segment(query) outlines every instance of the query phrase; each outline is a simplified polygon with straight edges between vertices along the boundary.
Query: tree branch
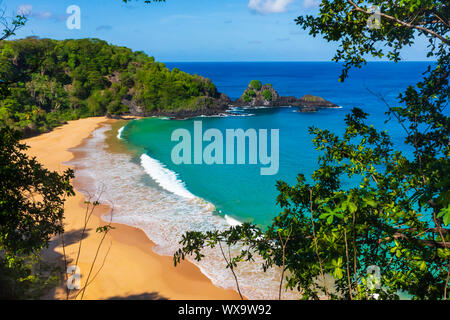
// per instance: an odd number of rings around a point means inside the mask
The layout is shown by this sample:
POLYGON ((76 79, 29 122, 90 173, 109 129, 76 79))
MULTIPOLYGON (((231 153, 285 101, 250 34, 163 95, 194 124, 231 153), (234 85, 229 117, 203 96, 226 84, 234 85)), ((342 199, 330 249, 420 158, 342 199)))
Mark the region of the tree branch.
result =
MULTIPOLYGON (((380 11, 380 16, 392 21, 393 21, 403 26, 411 29, 415 29, 421 31, 439 39, 444 43, 448 45, 450 45, 450 40, 447 39, 441 35, 427 28, 418 25, 414 25, 410 23, 400 20, 394 17, 381 12, 380 11)), ((364 13, 368 15, 372 15, 373 13, 360 7, 357 5, 351 0, 347 0, 348 3, 352 5, 355 9, 357 11, 364 13)))

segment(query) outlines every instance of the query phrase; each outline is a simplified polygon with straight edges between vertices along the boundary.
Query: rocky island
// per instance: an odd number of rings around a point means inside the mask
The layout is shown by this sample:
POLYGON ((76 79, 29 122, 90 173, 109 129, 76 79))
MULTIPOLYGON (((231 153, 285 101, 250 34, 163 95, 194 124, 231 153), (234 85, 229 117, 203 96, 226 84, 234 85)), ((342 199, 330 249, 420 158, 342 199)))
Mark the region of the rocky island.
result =
MULTIPOLYGON (((252 80, 244 91, 240 98, 233 101, 226 94, 215 92, 208 96, 203 96, 196 100, 195 108, 188 108, 173 110, 166 110, 146 112, 140 107, 134 104, 131 99, 121 101, 128 106, 131 114, 143 116, 167 116, 173 119, 183 119, 202 115, 207 116, 218 115, 228 111, 232 108, 239 107, 253 108, 258 107, 299 107, 298 112, 317 112, 319 108, 340 108, 339 106, 318 96, 310 95, 305 95, 300 98, 293 96, 282 96, 275 90, 271 84, 263 84, 258 80, 252 80)), ((208 78, 203 81, 210 81, 208 78)))
MULTIPOLYGON (((252 80, 244 91, 240 98, 233 101, 225 94, 219 92, 215 89, 195 99, 195 103, 186 107, 173 110, 157 110, 147 111, 135 101, 132 95, 126 96, 128 97, 121 102, 128 107, 131 115, 140 116, 166 116, 175 119, 184 119, 202 115, 207 116, 219 115, 224 113, 235 107, 246 107, 250 108, 261 107, 299 107, 298 112, 317 112, 319 108, 339 108, 339 106, 318 96, 310 95, 305 95, 300 98, 293 96, 280 96, 271 84, 263 84, 258 80, 252 80)), ((200 77, 200 81, 207 83, 212 82, 208 79, 200 77)))
POLYGON ((280 96, 271 84, 262 84, 262 82, 258 80, 252 80, 240 98, 233 102, 232 105, 236 107, 242 107, 246 106, 251 107, 263 106, 270 107, 279 107, 286 106, 301 107, 300 112, 316 112, 318 108, 339 108, 339 106, 318 96, 308 95, 304 95, 303 97, 299 98, 292 96, 280 96))

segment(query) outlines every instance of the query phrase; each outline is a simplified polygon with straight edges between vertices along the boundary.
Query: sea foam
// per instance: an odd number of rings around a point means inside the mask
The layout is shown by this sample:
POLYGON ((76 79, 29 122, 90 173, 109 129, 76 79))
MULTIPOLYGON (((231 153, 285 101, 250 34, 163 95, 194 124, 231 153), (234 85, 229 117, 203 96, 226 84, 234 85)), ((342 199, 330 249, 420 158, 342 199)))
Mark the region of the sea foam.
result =
POLYGON ((125 127, 124 125, 123 127, 121 127, 118 131, 117 137, 120 141, 122 138, 122 133, 125 127))
MULTIPOLYGON (((199 231, 226 230, 231 225, 237 225, 238 221, 228 216, 223 217, 217 214, 214 206, 193 195, 175 173, 167 168, 159 161, 146 154, 141 155, 141 163, 135 163, 129 154, 107 152, 105 143, 107 130, 111 130, 111 126, 104 126, 94 131, 92 137, 75 150, 83 151, 80 157, 68 163, 75 166, 76 179, 82 178, 80 192, 92 196, 101 195, 100 202, 114 206, 112 214, 101 217, 105 220, 140 228, 155 244, 153 249, 157 254, 172 256, 179 248, 182 235, 189 231, 199 231), (154 185, 146 183, 145 175, 154 180, 154 185)), ((262 259, 254 254, 255 262, 241 262, 235 270, 241 290, 248 299, 277 299, 279 283, 281 273, 279 269, 271 268, 266 272, 262 272, 262 259)), ((217 286, 235 289, 235 281, 223 258, 219 248, 206 248, 202 252, 205 256, 200 262, 187 257, 193 263, 217 286)), ((294 293, 283 292, 283 299, 297 298, 294 293)), ((239 252, 239 247, 235 247, 230 249, 233 256, 239 252)))
POLYGON ((233 218, 228 215, 225 215, 224 217, 227 223, 231 226, 233 226, 233 227, 242 225, 242 223, 236 219, 233 218))
POLYGON ((185 183, 178 178, 178 174, 174 172, 167 168, 167 167, 157 160, 152 158, 146 154, 142 154, 140 160, 141 158, 141 164, 144 169, 149 176, 159 184, 162 188, 179 196, 184 198, 191 199, 196 197, 186 189, 185 183))

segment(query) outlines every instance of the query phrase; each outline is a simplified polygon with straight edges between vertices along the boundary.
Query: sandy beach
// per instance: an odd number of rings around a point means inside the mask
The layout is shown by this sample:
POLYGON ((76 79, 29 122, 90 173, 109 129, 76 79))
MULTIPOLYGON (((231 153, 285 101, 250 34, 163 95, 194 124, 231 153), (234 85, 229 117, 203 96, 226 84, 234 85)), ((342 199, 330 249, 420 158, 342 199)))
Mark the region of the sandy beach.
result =
MULTIPOLYGON (((100 249, 83 299, 112 299, 116 298, 143 299, 184 299, 188 300, 203 299, 240 299, 236 291, 217 287, 192 263, 186 261, 174 268, 172 257, 158 255, 152 251, 153 244, 142 230, 124 225, 113 224, 114 229, 108 233, 100 249)), ((68 149, 78 146, 97 128, 103 123, 115 121, 102 117, 97 117, 73 121, 48 133, 22 141, 31 147, 27 153, 34 157, 48 169, 61 172, 68 168, 63 162, 71 160, 74 155, 68 149)), ((77 191, 75 196, 70 198, 66 201, 65 208, 66 251, 69 261, 75 261, 79 246, 79 239, 84 222, 86 204, 83 195, 77 191)), ((99 217, 110 212, 110 207, 103 205, 97 207, 92 217, 89 221, 87 235, 82 241, 82 246, 79 264, 82 276, 81 284, 83 287, 86 276, 89 272, 103 234, 96 233, 96 228, 108 224, 99 217)), ((44 254, 45 259, 63 264, 63 252, 60 239, 56 237, 51 243, 49 248, 44 254)), ((61 285, 46 295, 44 299, 66 299, 65 288, 61 285)))

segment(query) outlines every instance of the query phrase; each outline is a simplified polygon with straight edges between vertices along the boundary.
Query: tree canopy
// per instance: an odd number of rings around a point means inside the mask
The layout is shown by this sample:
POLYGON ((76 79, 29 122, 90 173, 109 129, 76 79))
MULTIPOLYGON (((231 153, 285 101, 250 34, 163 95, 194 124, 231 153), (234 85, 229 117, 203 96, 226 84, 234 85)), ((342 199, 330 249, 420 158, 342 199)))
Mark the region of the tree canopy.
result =
POLYGON ((202 98, 217 98, 219 94, 214 84, 208 79, 195 75, 190 75, 177 69, 170 70, 142 52, 134 52, 127 48, 110 45, 104 41, 97 39, 65 40, 61 41, 46 39, 27 38, 22 40, 0 42, 0 78, 8 87, 0 104, 0 125, 7 125, 20 129, 26 134, 44 132, 66 121, 82 117, 133 112, 148 112, 164 110, 193 109, 204 107, 200 103, 202 98))

